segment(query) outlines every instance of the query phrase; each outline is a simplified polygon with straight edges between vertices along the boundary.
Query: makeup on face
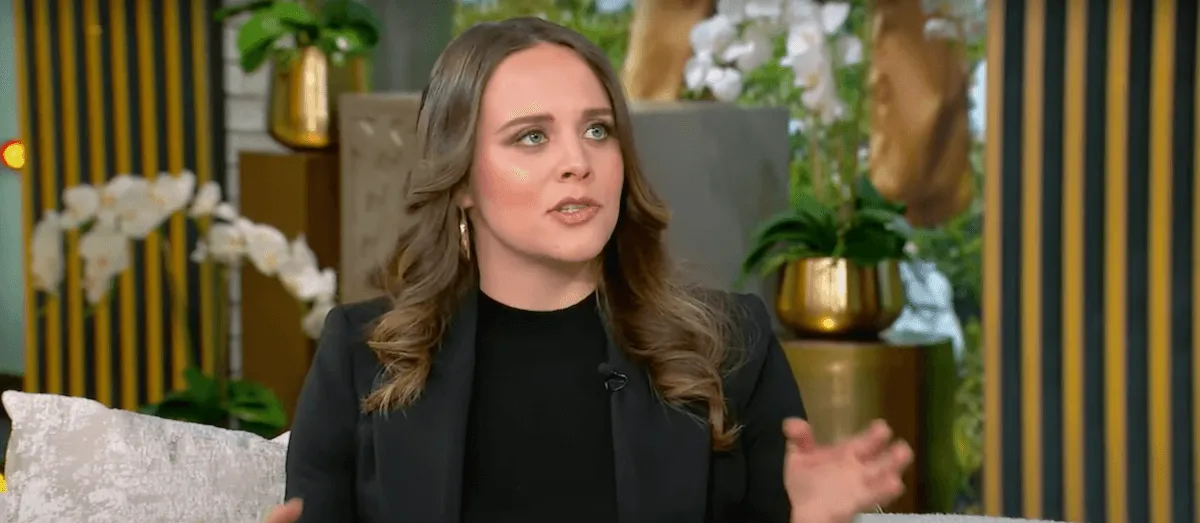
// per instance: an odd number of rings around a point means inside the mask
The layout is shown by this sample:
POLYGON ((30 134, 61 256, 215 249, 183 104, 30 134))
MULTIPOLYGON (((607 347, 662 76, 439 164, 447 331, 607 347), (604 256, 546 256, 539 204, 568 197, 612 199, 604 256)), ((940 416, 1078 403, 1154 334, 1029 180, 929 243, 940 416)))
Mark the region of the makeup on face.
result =
POLYGON ((525 254, 579 262, 597 257, 615 228, 624 178, 623 155, 615 133, 614 116, 607 91, 588 65, 570 49, 546 44, 514 53, 498 66, 486 87, 481 105, 471 185, 477 222, 475 243, 492 241, 525 254))

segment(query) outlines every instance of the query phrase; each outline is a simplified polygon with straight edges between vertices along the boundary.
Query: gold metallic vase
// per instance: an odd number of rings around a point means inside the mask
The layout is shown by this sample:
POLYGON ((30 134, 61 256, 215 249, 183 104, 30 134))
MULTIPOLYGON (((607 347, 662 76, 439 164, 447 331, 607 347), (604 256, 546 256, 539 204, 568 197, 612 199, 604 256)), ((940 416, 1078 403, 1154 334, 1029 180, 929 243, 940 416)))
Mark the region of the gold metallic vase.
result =
POLYGON ((801 337, 820 337, 850 339, 875 339, 899 317, 906 302, 897 260, 888 260, 876 266, 862 267, 840 258, 809 258, 795 261, 785 266, 776 305, 779 320, 801 337))
POLYGON ((363 92, 367 89, 366 68, 361 59, 352 59, 343 67, 334 66, 322 51, 314 47, 299 48, 297 55, 287 63, 276 61, 270 92, 268 132, 275 140, 294 150, 321 150, 334 148, 337 144, 336 123, 336 107, 338 98, 342 93, 363 92))

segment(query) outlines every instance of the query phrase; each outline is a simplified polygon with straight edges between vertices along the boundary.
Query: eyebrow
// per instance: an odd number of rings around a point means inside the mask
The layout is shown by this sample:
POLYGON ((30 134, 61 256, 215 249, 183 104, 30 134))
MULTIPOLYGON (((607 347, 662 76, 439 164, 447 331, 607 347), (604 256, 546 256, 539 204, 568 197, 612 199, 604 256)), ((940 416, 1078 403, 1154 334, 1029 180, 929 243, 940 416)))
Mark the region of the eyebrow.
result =
MULTIPOLYGON (((503 132, 518 126, 534 124, 544 124, 554 121, 554 117, 548 113, 538 113, 516 117, 510 120, 500 127, 499 132, 503 132)), ((583 111, 583 117, 586 119, 594 119, 600 117, 612 117, 613 113, 612 109, 606 108, 593 108, 583 111)))

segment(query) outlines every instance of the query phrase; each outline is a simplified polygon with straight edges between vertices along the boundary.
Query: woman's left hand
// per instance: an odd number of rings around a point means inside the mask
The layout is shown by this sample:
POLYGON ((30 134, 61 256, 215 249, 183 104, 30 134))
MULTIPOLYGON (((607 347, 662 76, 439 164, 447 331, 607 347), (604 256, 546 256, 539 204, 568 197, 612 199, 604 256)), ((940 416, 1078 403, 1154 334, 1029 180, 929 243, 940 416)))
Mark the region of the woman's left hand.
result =
POLYGON ((832 446, 821 446, 815 442, 810 424, 800 419, 789 419, 784 422, 783 430, 787 443, 784 467, 784 482, 792 508, 791 523, 850 523, 860 513, 873 510, 878 505, 885 505, 899 496, 904 490, 901 474, 912 461, 912 449, 902 441, 893 441, 891 428, 882 421, 873 422, 869 428, 853 438, 832 446))

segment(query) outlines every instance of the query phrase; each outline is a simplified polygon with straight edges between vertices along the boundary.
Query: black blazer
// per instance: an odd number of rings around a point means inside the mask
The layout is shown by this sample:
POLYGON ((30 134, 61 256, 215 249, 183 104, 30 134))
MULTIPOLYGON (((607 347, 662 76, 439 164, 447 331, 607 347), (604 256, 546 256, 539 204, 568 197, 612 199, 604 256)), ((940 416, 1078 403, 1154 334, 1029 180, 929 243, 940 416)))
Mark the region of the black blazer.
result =
MULTIPOLYGON (((389 302, 378 300, 337 307, 327 317, 317 353, 301 393, 291 433, 286 465, 286 497, 304 499, 302 522, 364 522, 459 523, 464 448, 473 376, 477 298, 473 292, 456 314, 435 357, 433 369, 422 397, 404 412, 363 415, 359 403, 379 382, 382 368, 364 341, 373 322, 389 308, 389 302)), ((609 340, 609 365, 630 377, 626 386, 612 394, 611 405, 619 523, 787 523, 791 508, 782 484, 784 447, 781 426, 784 417, 805 416, 800 396, 762 300, 748 295, 734 295, 747 354, 725 380, 725 392, 735 420, 744 426, 734 450, 713 453, 707 426, 681 410, 667 407, 652 390, 648 376, 609 340)))

